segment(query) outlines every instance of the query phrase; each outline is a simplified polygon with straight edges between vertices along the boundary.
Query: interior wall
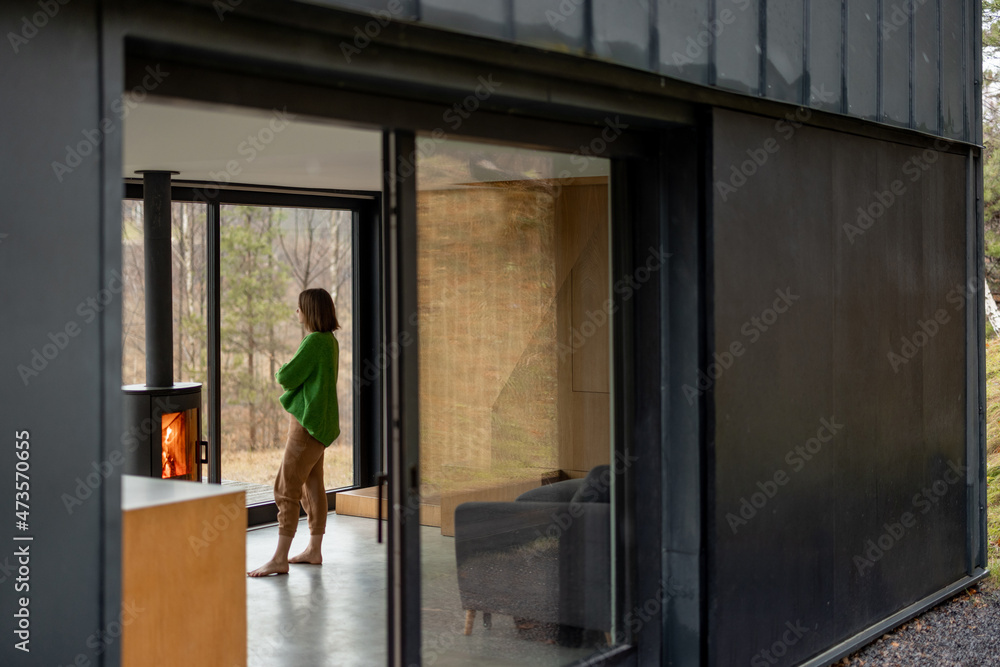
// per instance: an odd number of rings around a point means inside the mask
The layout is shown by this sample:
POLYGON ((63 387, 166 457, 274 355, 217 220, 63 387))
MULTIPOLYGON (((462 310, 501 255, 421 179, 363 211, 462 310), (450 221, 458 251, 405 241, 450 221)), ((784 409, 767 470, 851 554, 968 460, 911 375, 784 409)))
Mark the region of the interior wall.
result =
POLYGON ((120 587, 116 574, 120 556, 120 530, 117 518, 103 516, 106 506, 119 506, 121 459, 109 453, 122 446, 120 403, 120 374, 108 371, 120 367, 120 276, 117 272, 119 236, 109 241, 104 183, 109 154, 119 149, 120 119, 102 97, 98 2, 50 3, 55 15, 46 15, 37 1, 21 0, 0 4, 0 25, 19 38, 13 42, 5 36, 0 75, 6 93, 0 97, 0 143, 3 147, 3 176, 0 180, 0 198, 4 212, 0 227, 0 313, 2 333, 0 395, 4 401, 0 416, 5 440, 0 465, 7 513, 0 564, 1 665, 118 664, 119 642, 111 624, 125 619, 119 616, 120 587), (26 490, 25 530, 15 527, 15 479, 18 451, 29 451, 26 490), (29 653, 16 648, 15 628, 27 631, 29 653), (16 449, 15 442, 29 442, 28 449, 16 449), (27 618, 14 618, 26 608, 27 618))
POLYGON ((604 306, 609 297, 608 188, 606 177, 597 182, 562 185, 555 207, 556 273, 558 286, 557 303, 559 451, 559 469, 574 477, 584 476, 593 466, 609 463, 610 405, 610 327, 604 306))
POLYGON ((978 305, 979 291, 966 300, 966 165, 964 156, 856 137, 732 112, 714 112, 712 214, 715 350, 696 387, 684 387, 692 396, 710 392, 714 399, 714 572, 711 580, 710 629, 715 664, 751 664, 766 651, 782 665, 796 664, 966 575, 965 308, 978 305))

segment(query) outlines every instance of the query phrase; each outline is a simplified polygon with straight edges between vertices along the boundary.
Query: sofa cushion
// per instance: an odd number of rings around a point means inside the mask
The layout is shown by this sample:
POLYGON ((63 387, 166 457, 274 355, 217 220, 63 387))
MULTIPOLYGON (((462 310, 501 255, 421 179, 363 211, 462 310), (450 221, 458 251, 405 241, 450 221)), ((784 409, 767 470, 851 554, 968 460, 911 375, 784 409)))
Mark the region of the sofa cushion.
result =
POLYGON ((543 502, 570 502, 574 495, 582 485, 584 481, 583 479, 570 479, 543 485, 525 492, 517 497, 516 501, 543 502))
POLYGON ((599 465, 591 469, 569 502, 578 503, 594 502, 599 503, 610 503, 611 473, 609 465, 599 465))

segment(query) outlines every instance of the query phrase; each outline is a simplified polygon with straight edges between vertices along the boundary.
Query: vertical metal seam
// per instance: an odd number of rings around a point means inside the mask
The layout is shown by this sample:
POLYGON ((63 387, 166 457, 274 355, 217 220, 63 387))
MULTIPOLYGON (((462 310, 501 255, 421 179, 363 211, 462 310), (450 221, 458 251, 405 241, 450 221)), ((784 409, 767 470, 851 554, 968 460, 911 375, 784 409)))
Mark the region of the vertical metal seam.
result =
POLYGON ((943 101, 942 103, 944 86, 943 85, 943 45, 944 37, 942 0, 936 0, 937 4, 936 29, 937 41, 937 120, 935 135, 944 135, 943 101))
POLYGON ((849 30, 848 23, 850 18, 849 1, 845 0, 841 3, 841 74, 840 81, 841 93, 840 108, 842 114, 849 114, 849 81, 848 34, 849 30))
POLYGON ((659 35, 659 29, 658 20, 659 16, 658 7, 658 2, 655 0, 647 0, 649 3, 648 21, 649 23, 647 32, 649 41, 648 56, 649 68, 651 72, 660 72, 659 35))
POLYGON ((758 96, 766 97, 767 87, 766 65, 767 61, 767 20, 768 0, 759 0, 758 33, 759 54, 758 59, 758 96))
MULTIPOLYGON (((714 38, 709 41, 707 71, 707 85, 712 86, 717 86, 717 38, 714 38)), ((713 26, 716 18, 716 0, 707 0, 706 13, 708 24, 713 26)))
POLYGON ((811 51, 811 0, 803 0, 802 33, 802 80, 800 88, 801 102, 803 106, 812 106, 811 79, 810 59, 811 51))
POLYGON ((908 74, 908 121, 907 128, 916 129, 915 99, 916 88, 915 83, 916 57, 916 7, 909 15, 908 38, 908 65, 909 69, 908 74))
POLYGON ((884 123, 886 119, 884 108, 883 82, 884 52, 882 34, 883 8, 883 4, 885 0, 877 0, 876 15, 876 23, 875 27, 876 35, 876 122, 884 123))

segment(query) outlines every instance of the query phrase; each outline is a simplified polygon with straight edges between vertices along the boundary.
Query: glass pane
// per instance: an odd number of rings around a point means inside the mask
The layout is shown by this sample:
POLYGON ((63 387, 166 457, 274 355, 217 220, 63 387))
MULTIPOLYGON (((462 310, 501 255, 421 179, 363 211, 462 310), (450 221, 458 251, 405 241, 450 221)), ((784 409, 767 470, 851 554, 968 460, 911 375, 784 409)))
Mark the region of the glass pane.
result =
POLYGON ((803 9, 802 0, 769 0, 766 6, 767 48, 766 97, 797 103, 802 103, 803 47, 803 9))
POLYGON ((843 63, 842 59, 843 51, 843 7, 841 3, 810 3, 809 59, 808 65, 810 80, 809 105, 813 107, 837 112, 841 111, 843 63))
POLYGON ((417 220, 420 410, 422 589, 423 664, 564 665, 607 647, 614 638, 611 622, 612 514, 610 343, 609 286, 608 161, 503 146, 436 140, 418 138, 417 220))
MULTIPOLYGON (((760 85, 760 45, 759 4, 758 0, 739 0, 730 11, 730 24, 719 34, 716 44, 716 77, 718 86, 746 93, 758 94, 760 85)), ((719 10, 719 17, 722 18, 725 8, 719 10)))
POLYGON ((222 415, 222 481, 246 484, 248 505, 272 501, 274 478, 282 460, 289 418, 277 399, 283 393, 273 376, 280 366, 293 356, 306 332, 296 315, 298 293, 307 288, 322 287, 333 296, 340 328, 335 334, 340 346, 338 395, 341 435, 324 452, 324 480, 328 490, 353 485, 352 270, 351 214, 347 211, 227 205, 221 207, 222 415))
MULTIPOLYGON (((721 19, 715 23, 710 24, 708 20, 708 0, 660 0, 658 11, 659 48, 661 72, 668 75, 703 84, 708 83, 708 72, 709 54, 712 43, 726 26, 721 19)), ((731 9, 722 10, 731 13, 731 9)))
POLYGON ((914 122, 917 129, 934 133, 938 133, 939 89, 939 69, 938 0, 926 0, 924 4, 918 4, 914 12, 914 51, 913 55, 914 77, 914 122))
POLYGON ((965 93, 963 83, 966 79, 964 67, 964 50, 967 46, 963 39, 964 16, 962 3, 954 2, 943 2, 941 6, 942 72, 941 83, 942 135, 958 139, 966 139, 966 114, 964 97, 965 93))
POLYGON ((910 42, 909 38, 911 15, 903 10, 894 0, 882 0, 882 22, 880 26, 882 38, 882 85, 883 121, 898 125, 907 126, 910 120, 910 83, 909 79, 910 53, 910 42))
MULTIPOLYGON (((174 202, 171 206, 172 248, 173 364, 174 382, 196 382, 202 384, 202 416, 207 405, 207 327, 206 318, 207 296, 206 249, 206 210, 203 204, 174 202)), ((123 296, 122 311, 122 384, 146 384, 145 354, 145 307, 143 205, 142 200, 123 200, 122 253, 123 296)))
POLYGON ((122 267, 123 283, 122 306, 122 385, 145 384, 145 345, 144 258, 143 202, 139 200, 122 200, 122 267))
POLYGON ((877 51, 877 0, 848 0, 847 69, 847 86, 848 114, 864 118, 875 119, 877 112, 877 74, 878 70, 877 51))

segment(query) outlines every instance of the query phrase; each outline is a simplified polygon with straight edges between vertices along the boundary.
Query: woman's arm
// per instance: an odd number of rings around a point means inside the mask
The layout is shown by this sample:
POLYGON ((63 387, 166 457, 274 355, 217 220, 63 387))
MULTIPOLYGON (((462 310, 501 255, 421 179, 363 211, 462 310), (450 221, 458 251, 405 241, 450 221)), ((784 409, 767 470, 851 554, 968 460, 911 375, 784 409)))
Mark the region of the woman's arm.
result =
POLYGON ((286 391, 302 385, 316 367, 316 361, 313 353, 310 335, 303 339, 296 353, 291 360, 281 366, 275 375, 276 380, 286 391))

